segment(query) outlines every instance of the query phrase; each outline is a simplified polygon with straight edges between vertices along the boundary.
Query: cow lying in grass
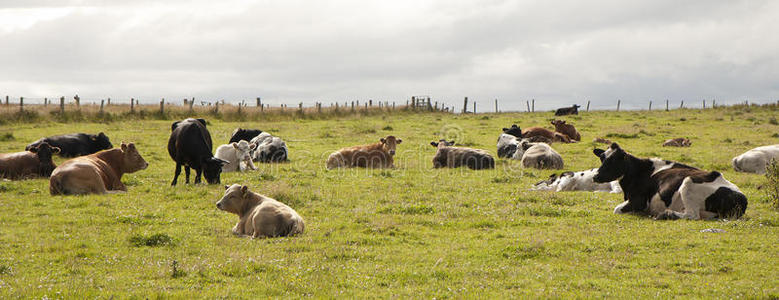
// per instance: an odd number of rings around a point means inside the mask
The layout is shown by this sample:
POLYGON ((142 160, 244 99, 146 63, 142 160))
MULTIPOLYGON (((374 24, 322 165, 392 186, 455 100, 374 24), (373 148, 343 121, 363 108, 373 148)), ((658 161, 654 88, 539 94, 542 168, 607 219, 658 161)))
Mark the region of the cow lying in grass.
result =
POLYGON ((226 172, 243 171, 247 169, 256 170, 256 168, 251 158, 250 152, 256 148, 256 144, 250 144, 245 140, 239 140, 239 142, 233 142, 229 144, 219 146, 216 151, 214 157, 221 159, 227 162, 226 164, 222 166, 222 172, 226 172))
POLYGON ((733 167, 736 171, 763 174, 766 172, 766 166, 773 160, 779 161, 779 144, 775 145, 771 145, 758 147, 750 150, 732 159, 732 163, 733 167))
POLYGON ((570 172, 566 172, 559 174, 554 174, 550 175, 549 179, 536 183, 530 190, 539 190, 560 192, 565 191, 590 191, 616 193, 622 193, 622 191, 618 181, 613 181, 605 183, 598 183, 594 182, 593 177, 595 176, 597 169, 589 169, 589 170, 570 172))
POLYGON ((669 139, 664 142, 662 146, 665 147, 690 147, 691 145, 691 141, 687 138, 675 138, 673 139, 669 139))
POLYGON ((65 162, 54 170, 50 178, 50 195, 66 194, 102 194, 115 191, 126 191, 127 187, 120 180, 125 173, 133 173, 147 168, 148 164, 141 156, 133 143, 128 144, 122 143, 120 148, 111 149, 92 154, 71 159, 65 162))
POLYGON ((394 162, 393 157, 396 152, 396 146, 403 141, 393 136, 388 136, 380 139, 378 143, 343 148, 331 154, 326 161, 326 165, 327 169, 356 167, 371 168, 394 168, 394 162))
POLYGON ((47 142, 42 142, 29 147, 27 151, 3 154, 0 154, 0 178, 19 179, 37 177, 49 177, 56 166, 52 160, 52 155, 57 153, 61 150, 57 147, 51 147, 47 142))
POLYGON ((738 218, 744 214, 747 207, 747 198, 734 184, 728 181, 718 171, 709 172, 679 163, 655 158, 643 159, 632 156, 613 142, 608 150, 594 149, 593 153, 603 162, 592 179, 598 184, 618 180, 626 201, 615 208, 614 213, 629 213, 633 212, 648 213, 657 219, 674 219, 685 218, 693 220, 715 218, 738 218))
POLYGON ((52 147, 60 148, 59 156, 67 158, 76 157, 95 153, 102 150, 113 148, 113 146, 107 136, 102 132, 96 134, 76 133, 59 135, 41 138, 41 139, 26 146, 25 150, 29 150, 33 147, 36 147, 43 143, 47 143, 52 147))
POLYGON ((522 132, 520 128, 515 124, 508 128, 503 128, 503 133, 499 137, 497 143, 497 154, 499 158, 509 158, 513 156, 519 146, 519 142, 522 137, 522 132))
POLYGON ((446 141, 442 139, 437 142, 433 142, 429 143, 438 150, 433 158, 433 164, 435 168, 443 168, 441 167, 456 168, 462 166, 466 166, 471 169, 493 169, 495 166, 494 158, 490 154, 483 150, 461 147, 452 147, 455 142, 453 141, 446 141))
POLYGON ((288 160, 288 149, 286 144, 280 137, 273 136, 266 132, 263 132, 251 140, 251 143, 257 145, 255 149, 252 151, 251 156, 254 161, 263 162, 284 162, 288 160))
POLYGON ((247 186, 242 186, 234 183, 232 186, 225 186, 226 190, 223 197, 216 203, 218 209, 238 215, 239 219, 238 223, 233 227, 232 232, 237 235, 242 236, 250 236, 254 238, 265 237, 279 237, 290 236, 302 233, 304 230, 304 221, 295 210, 284 204, 274 199, 249 191, 247 186))
POLYGON ((512 157, 514 159, 520 160, 523 166, 527 168, 546 169, 561 169, 565 166, 561 155, 545 143, 534 143, 530 142, 526 139, 522 139, 519 143, 517 150, 512 157))
POLYGON ((560 134, 570 138, 570 140, 575 141, 581 141, 581 137, 579 133, 573 125, 567 124, 565 120, 554 120, 550 123, 555 126, 555 131, 560 134))
POLYGON ((559 132, 552 131, 548 129, 540 127, 531 127, 522 131, 522 138, 527 139, 531 142, 541 142, 549 144, 556 142, 568 143, 572 142, 569 136, 566 135, 559 132))

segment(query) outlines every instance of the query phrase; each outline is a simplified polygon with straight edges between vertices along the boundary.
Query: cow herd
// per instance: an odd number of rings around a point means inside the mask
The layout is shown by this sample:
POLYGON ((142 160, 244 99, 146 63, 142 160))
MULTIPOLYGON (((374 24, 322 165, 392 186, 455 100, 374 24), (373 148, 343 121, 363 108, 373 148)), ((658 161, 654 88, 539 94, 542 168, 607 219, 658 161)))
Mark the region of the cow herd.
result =
MULTIPOLYGON (((741 191, 718 172, 710 172, 680 163, 654 158, 638 158, 624 150, 615 142, 606 149, 594 149, 593 153, 601 162, 599 168, 551 175, 549 179, 534 184, 531 190, 564 191, 603 191, 613 193, 623 193, 625 202, 615 208, 615 213, 646 213, 657 219, 680 219, 738 218, 746 212, 747 200, 741 191)), ((134 144, 122 142, 119 148, 114 148, 107 135, 101 132, 96 135, 81 133, 44 137, 26 146, 23 152, 0 154, 0 177, 13 180, 37 177, 49 177, 49 190, 52 195, 92 194, 116 193, 128 190, 121 180, 123 174, 147 169, 148 165, 134 144), (69 159, 57 167, 51 157, 55 154, 69 159)), ((285 142, 280 138, 259 130, 237 128, 228 143, 217 147, 215 153, 206 120, 190 118, 172 123, 167 151, 176 165, 172 185, 176 185, 183 166, 185 173, 185 184, 190 182, 190 168, 196 171, 194 183, 201 183, 201 176, 210 184, 219 184, 221 172, 256 170, 255 162, 283 162, 288 160, 289 151, 285 142)), ((238 215, 239 221, 232 230, 235 234, 256 237, 286 236, 301 233, 304 228, 303 219, 289 206, 268 197, 249 191, 247 186, 235 185, 225 187, 225 194, 217 203, 217 208, 238 215)), ((550 146, 555 142, 567 143, 581 141, 581 136, 574 126, 563 120, 553 120, 554 131, 540 127, 531 127, 523 130, 515 124, 503 129, 497 140, 497 157, 518 160, 524 168, 548 169, 564 169, 564 158, 550 146)), ((377 143, 343 148, 329 155, 325 163, 327 169, 359 167, 368 168, 395 168, 394 156, 403 139, 390 135, 379 139, 377 143)), ((431 162, 434 168, 449 168, 466 167, 474 170, 495 168, 495 159, 486 150, 455 146, 455 141, 441 140, 429 143, 437 150, 431 162)), ((779 159, 779 144, 752 149, 732 160, 734 169, 741 172, 764 173, 770 160, 779 159)), ((665 142, 673 146, 690 146, 687 138, 665 142)), ((577 113, 575 106, 556 113, 577 113)))

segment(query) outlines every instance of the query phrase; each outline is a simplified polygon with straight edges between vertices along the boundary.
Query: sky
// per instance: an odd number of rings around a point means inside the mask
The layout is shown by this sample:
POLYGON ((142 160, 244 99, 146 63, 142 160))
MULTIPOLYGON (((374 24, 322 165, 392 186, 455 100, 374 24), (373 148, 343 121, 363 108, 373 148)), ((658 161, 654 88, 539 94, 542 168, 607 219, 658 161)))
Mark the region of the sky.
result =
POLYGON ((361 100, 404 102, 415 94, 429 96, 434 100, 460 107, 465 96, 487 110, 497 98, 501 110, 525 110, 525 101, 536 98, 536 109, 549 109, 592 101, 592 108, 613 108, 620 99, 623 108, 645 107, 651 99, 655 103, 686 101, 686 106, 700 106, 703 99, 715 99, 719 103, 779 101, 779 1, 700 0, 644 1, 604 0, 593 1, 519 0, 372 1, 368 0, 323 1, 94 1, 0 0, 0 95, 38 99, 79 94, 86 101, 110 97, 118 101, 132 97, 148 102, 158 102, 160 98, 239 101, 260 98, 270 105, 361 100))

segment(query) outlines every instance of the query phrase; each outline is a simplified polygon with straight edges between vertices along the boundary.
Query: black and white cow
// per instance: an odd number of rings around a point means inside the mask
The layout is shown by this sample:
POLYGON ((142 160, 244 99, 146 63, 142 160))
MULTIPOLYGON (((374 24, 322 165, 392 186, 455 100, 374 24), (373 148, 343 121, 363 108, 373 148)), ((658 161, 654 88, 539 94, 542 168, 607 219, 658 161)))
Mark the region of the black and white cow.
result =
POLYGON ((614 181, 603 183, 598 183, 594 182, 593 177, 595 176, 597 169, 593 168, 588 170, 572 172, 564 172, 560 174, 552 174, 549 179, 536 183, 530 190, 545 191, 553 191, 557 192, 568 191, 590 191, 616 193, 623 193, 618 181, 614 181))
POLYGON ((600 158, 602 164, 597 170, 593 179, 597 184, 618 180, 624 194, 625 201, 614 209, 614 213, 646 212, 658 219, 684 219, 737 218, 743 215, 747 207, 747 198, 734 184, 728 181, 718 171, 709 172, 679 163, 656 158, 644 159, 635 157, 619 147, 617 143, 612 143, 608 150, 594 149, 593 153, 600 158))
POLYGON ((252 160, 260 162, 283 162, 288 161, 288 148, 285 142, 280 137, 273 136, 266 132, 263 132, 251 140, 251 143, 257 145, 253 152, 251 154, 252 160))
POLYGON ((522 138, 522 132, 520 128, 515 124, 508 128, 503 128, 503 133, 499 137, 497 143, 497 154, 499 158, 511 158, 516 151, 522 138))

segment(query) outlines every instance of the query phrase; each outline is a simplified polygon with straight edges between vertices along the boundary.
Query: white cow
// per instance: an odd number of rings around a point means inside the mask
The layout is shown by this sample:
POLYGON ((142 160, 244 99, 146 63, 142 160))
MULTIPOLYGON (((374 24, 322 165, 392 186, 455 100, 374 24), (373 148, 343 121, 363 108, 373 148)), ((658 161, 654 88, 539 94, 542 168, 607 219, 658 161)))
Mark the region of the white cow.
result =
POLYGON ((512 157, 514 159, 521 160, 523 167, 542 169, 562 169, 564 165, 561 155, 553 149, 548 144, 540 142, 538 143, 532 143, 527 139, 523 139, 520 143, 516 151, 512 157))
POLYGON ((619 181, 615 181, 604 183, 595 183, 593 178, 597 173, 597 168, 587 170, 572 172, 565 172, 559 175, 555 174, 552 174, 549 179, 536 183, 530 190, 546 190, 558 192, 565 191, 594 191, 599 192, 622 193, 622 190, 619 184, 619 181))
POLYGON ((257 170, 251 159, 250 152, 255 149, 257 145, 254 143, 250 143, 244 140, 240 140, 239 142, 235 142, 228 144, 222 145, 218 147, 214 156, 218 158, 229 162, 222 167, 222 172, 244 171, 247 167, 252 170, 257 170), (244 165, 240 164, 244 162, 244 165))
POLYGON ((772 159, 779 161, 779 144, 775 145, 771 145, 758 147, 750 150, 732 159, 732 163, 733 167, 736 171, 763 174, 766 172, 766 167, 772 159))
POLYGON ((273 136, 266 132, 264 132, 252 139, 252 143, 257 145, 255 151, 250 155, 254 161, 265 162, 282 162, 288 160, 288 149, 286 143, 281 138, 273 136))

